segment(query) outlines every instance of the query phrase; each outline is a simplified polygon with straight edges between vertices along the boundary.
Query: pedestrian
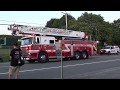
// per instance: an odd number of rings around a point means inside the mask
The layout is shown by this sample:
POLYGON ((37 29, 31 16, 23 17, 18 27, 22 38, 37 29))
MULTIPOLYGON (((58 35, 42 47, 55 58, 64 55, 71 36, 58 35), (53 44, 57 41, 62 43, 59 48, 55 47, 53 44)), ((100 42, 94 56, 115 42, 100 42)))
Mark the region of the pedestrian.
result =
POLYGON ((12 79, 13 73, 15 75, 15 79, 18 79, 19 75, 20 65, 19 67, 18 63, 21 58, 21 50, 22 49, 18 48, 18 44, 14 44, 13 47, 13 48, 10 53, 10 64, 9 68, 8 79, 12 79))

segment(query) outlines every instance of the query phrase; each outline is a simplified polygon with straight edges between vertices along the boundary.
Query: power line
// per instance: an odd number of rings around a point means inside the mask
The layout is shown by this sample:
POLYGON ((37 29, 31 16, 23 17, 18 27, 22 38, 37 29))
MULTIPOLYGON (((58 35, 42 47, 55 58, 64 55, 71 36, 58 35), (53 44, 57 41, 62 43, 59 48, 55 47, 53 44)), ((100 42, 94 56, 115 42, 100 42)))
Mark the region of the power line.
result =
POLYGON ((12 21, 4 20, 0 20, 0 21, 11 22, 16 23, 20 23, 31 24, 42 25, 46 25, 44 24, 33 23, 23 22, 12 21))
POLYGON ((0 24, 1 25, 11 25, 9 24, 0 24))

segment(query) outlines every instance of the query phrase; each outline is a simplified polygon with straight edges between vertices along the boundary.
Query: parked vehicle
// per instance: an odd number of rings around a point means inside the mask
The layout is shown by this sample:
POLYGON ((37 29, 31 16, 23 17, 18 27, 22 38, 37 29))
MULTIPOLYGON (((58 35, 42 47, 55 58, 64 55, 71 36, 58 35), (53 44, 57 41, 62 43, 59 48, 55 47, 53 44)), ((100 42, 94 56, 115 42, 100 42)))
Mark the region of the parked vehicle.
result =
POLYGON ((118 54, 120 51, 118 46, 106 46, 102 49, 100 49, 100 55, 107 54, 109 55, 114 54, 118 54))

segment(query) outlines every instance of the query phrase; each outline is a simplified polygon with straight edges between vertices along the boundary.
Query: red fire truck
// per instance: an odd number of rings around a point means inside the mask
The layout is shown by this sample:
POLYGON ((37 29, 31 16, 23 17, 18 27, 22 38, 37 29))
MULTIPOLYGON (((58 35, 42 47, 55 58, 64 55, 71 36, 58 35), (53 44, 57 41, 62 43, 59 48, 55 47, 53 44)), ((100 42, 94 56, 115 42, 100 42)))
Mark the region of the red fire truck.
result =
POLYGON ((43 27, 37 27, 22 25, 13 24, 9 26, 8 30, 11 30, 13 35, 23 35, 23 38, 21 38, 21 44, 22 54, 22 58, 23 58, 29 62, 35 62, 36 60, 42 63, 49 61, 49 59, 53 59, 60 58, 62 52, 62 58, 67 60, 70 59, 79 60, 83 58, 83 59, 87 59, 89 56, 96 55, 97 53, 97 45, 96 41, 88 41, 87 39, 88 37, 86 33, 84 32, 69 30, 53 28, 43 27))

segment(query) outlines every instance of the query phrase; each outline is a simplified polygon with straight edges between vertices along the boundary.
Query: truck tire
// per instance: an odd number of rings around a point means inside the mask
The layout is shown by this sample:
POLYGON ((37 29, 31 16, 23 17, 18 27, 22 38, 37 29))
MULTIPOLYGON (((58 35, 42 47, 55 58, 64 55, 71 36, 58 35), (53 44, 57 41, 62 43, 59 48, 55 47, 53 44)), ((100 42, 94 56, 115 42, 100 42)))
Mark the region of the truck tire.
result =
POLYGON ((108 55, 111 55, 111 52, 109 50, 108 55))
POLYGON ((81 58, 81 53, 78 51, 74 52, 74 54, 73 59, 78 60, 82 59, 81 58))
POLYGON ((43 52, 41 52, 38 57, 38 62, 43 63, 49 62, 48 61, 48 57, 47 53, 43 52))
POLYGON ((88 58, 88 54, 85 50, 83 53, 82 51, 82 57, 83 59, 87 59, 88 58))

